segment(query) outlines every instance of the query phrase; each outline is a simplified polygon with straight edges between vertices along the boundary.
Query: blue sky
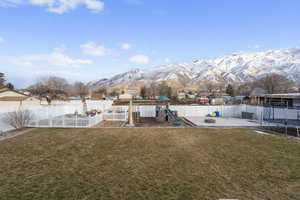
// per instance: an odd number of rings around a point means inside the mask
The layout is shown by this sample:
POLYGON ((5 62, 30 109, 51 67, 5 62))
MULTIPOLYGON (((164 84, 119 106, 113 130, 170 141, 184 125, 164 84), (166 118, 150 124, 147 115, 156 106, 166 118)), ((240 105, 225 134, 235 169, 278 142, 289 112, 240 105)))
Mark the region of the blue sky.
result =
POLYGON ((37 78, 47 75, 56 75, 66 78, 71 81, 80 80, 85 82, 107 77, 136 68, 146 68, 168 63, 191 61, 204 58, 212 58, 237 52, 258 51, 296 47, 300 46, 300 0, 200 0, 71 0, 0 0, 0 71, 5 73, 8 81, 19 87, 24 87, 34 82, 37 78))

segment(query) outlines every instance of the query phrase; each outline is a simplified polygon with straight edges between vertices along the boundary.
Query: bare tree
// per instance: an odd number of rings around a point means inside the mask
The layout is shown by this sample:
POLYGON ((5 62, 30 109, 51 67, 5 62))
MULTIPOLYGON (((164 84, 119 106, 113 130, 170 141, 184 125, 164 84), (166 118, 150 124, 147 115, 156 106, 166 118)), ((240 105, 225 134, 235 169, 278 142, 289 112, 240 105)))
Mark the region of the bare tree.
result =
POLYGON ((204 84, 207 92, 212 93, 216 88, 215 84, 210 81, 206 81, 204 84))
POLYGON ((158 85, 159 95, 161 96, 165 96, 171 98, 172 96, 172 88, 168 86, 166 82, 163 82, 158 85))
POLYGON ((88 93, 88 89, 85 85, 84 83, 80 82, 75 82, 73 86, 74 94, 80 96, 81 98, 85 97, 88 93))
POLYGON ((237 90, 236 93, 237 95, 248 96, 250 95, 252 91, 255 87, 254 87, 252 82, 246 82, 248 83, 244 83, 237 86, 237 90))
POLYGON ((253 90, 258 89, 264 90, 265 92, 270 94, 279 93, 296 92, 297 88, 295 82, 286 78, 283 76, 276 74, 268 74, 268 75, 260 79, 259 79, 241 84, 237 87, 237 94, 239 95, 243 95, 247 96, 251 94, 253 90))
POLYGON ((17 110, 19 111, 10 112, 6 114, 2 120, 5 123, 17 129, 23 128, 24 127, 31 121, 33 117, 32 113, 28 110, 17 110))
POLYGON ((61 99, 67 96, 71 91, 70 86, 66 80, 66 79, 58 77, 52 76, 50 77, 45 77, 38 79, 36 83, 33 85, 29 87, 29 91, 34 95, 47 98, 51 100, 54 99, 61 99))
POLYGON ((102 93, 106 95, 107 95, 107 89, 104 87, 100 87, 102 88, 99 88, 95 91, 98 93, 102 93))
POLYGON ((113 97, 117 97, 119 94, 120 93, 116 90, 112 90, 109 94, 109 96, 113 97))
POLYGON ((288 79, 283 76, 276 74, 270 74, 254 82, 253 85, 254 87, 258 87, 263 88, 266 92, 270 94, 279 93, 290 92, 294 90, 295 84, 294 82, 288 79))
POLYGON ((153 82, 152 82, 148 88, 147 86, 146 93, 146 97, 148 98, 152 98, 159 95, 158 88, 157 84, 153 82))

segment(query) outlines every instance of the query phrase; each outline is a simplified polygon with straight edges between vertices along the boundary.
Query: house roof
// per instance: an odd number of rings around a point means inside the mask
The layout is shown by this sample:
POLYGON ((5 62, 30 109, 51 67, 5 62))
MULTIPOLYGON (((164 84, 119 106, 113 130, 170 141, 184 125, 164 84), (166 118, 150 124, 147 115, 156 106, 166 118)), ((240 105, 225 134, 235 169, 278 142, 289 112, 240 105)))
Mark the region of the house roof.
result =
POLYGON ((103 93, 92 93, 91 98, 94 99, 101 99, 105 98, 105 94, 103 93))
POLYGON ((6 87, 0 87, 0 92, 4 92, 8 90, 10 90, 6 87))
POLYGON ((283 93, 281 94, 268 94, 264 95, 265 97, 276 98, 284 98, 299 99, 300 97, 300 93, 283 93))
POLYGON ((261 88, 254 88, 251 92, 250 96, 260 96, 265 94, 265 90, 261 88))
POLYGON ((12 96, 8 96, 10 97, 0 97, 0 101, 23 101, 29 98, 31 97, 25 96, 14 96, 16 97, 12 96))
POLYGON ((2 87, 1 89, 0 87, 0 93, 1 93, 5 92, 10 91, 23 95, 27 97, 29 97, 29 95, 27 95, 19 91, 10 89, 6 87, 2 87))
POLYGON ((119 98, 124 97, 133 97, 133 95, 128 93, 123 93, 125 94, 121 94, 120 93, 119 98))

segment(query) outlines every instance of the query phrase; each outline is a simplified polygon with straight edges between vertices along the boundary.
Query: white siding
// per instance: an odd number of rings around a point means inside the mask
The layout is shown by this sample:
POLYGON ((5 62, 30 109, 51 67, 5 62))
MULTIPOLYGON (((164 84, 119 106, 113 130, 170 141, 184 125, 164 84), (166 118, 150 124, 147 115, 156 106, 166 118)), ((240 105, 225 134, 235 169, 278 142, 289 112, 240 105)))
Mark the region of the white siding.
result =
POLYGON ((6 91, 4 92, 0 92, 0 97, 19 97, 26 96, 13 91, 6 91))

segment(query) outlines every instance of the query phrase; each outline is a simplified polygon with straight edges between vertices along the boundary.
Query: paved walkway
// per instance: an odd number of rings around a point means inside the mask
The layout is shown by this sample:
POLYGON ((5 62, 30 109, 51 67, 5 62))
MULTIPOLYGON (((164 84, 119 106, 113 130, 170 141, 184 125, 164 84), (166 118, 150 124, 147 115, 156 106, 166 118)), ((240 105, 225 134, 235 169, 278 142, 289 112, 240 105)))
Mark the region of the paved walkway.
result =
POLYGON ((216 123, 206 123, 203 121, 207 118, 205 117, 187 117, 185 118, 198 126, 213 127, 251 127, 260 126, 260 124, 253 121, 248 120, 244 119, 234 118, 212 118, 216 120, 216 123))
POLYGON ((25 128, 27 129, 15 130, 11 131, 2 133, 0 133, 0 141, 2 141, 8 139, 13 138, 20 135, 24 134, 33 130, 35 128, 25 128))

